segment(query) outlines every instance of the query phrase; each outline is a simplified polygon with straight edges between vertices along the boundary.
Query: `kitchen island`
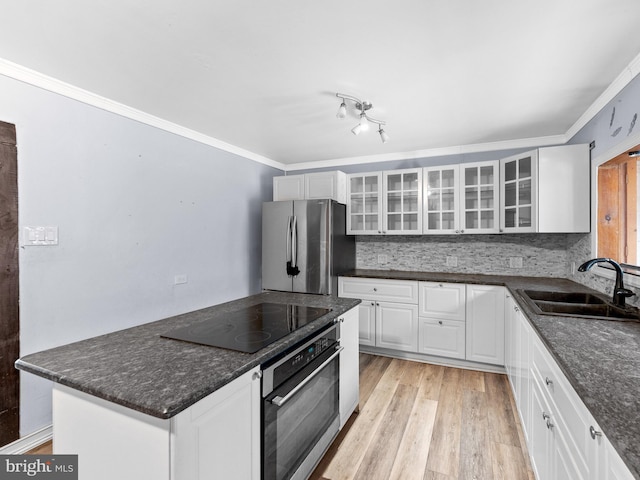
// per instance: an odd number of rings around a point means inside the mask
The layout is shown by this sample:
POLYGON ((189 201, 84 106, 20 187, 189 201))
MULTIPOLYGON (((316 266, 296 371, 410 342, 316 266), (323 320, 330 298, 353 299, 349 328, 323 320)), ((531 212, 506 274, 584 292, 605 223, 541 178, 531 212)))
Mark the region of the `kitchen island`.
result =
POLYGON ((259 478, 260 442, 260 366, 330 324, 356 306, 360 301, 326 296, 271 292, 264 293, 25 356, 16 362, 17 368, 54 381, 53 406, 54 453, 79 454, 80 479, 110 478, 154 479, 200 478, 195 472, 202 470, 224 474, 232 471, 234 478, 259 478), (252 354, 169 339, 160 336, 172 330, 228 315, 240 309, 262 303, 292 304, 331 309, 328 313, 289 334, 285 337, 252 354), (206 442, 212 447, 210 451, 198 453, 198 442, 206 442), (244 448, 234 448, 245 440, 249 442, 244 448))
MULTIPOLYGON (((640 323, 589 319, 577 317, 541 315, 534 310, 521 292, 527 290, 600 293, 567 279, 433 272, 418 272, 362 269, 343 274, 344 278, 392 280, 477 285, 491 285, 505 287, 548 352, 597 423, 604 434, 628 468, 633 478, 640 479, 640 375, 640 323)), ((628 472, 622 472, 617 476, 613 473, 590 476, 599 480, 607 478, 629 478, 628 472)), ((586 430, 582 435, 584 448, 589 449, 596 444, 586 430)))

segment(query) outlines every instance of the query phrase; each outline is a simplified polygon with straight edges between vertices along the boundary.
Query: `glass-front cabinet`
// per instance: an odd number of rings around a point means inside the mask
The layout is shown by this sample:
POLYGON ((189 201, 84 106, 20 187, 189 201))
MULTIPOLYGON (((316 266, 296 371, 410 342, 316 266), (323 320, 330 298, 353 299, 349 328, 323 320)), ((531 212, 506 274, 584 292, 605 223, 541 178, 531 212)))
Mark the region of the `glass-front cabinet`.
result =
POLYGON ((365 234, 382 234, 382 172, 373 172, 365 174, 352 174, 348 176, 347 189, 347 233, 360 235, 365 234))
POLYGON ((423 177, 425 184, 423 211, 424 211, 424 234, 447 234, 460 233, 459 220, 459 165, 452 165, 444 167, 427 167, 423 169, 423 177))
POLYGON ((502 184, 501 197, 501 232, 534 232, 537 228, 536 208, 537 204, 537 159, 538 151, 536 150, 503 159, 500 161, 502 184))
POLYGON ((461 212, 460 233, 498 233, 500 228, 499 203, 499 160, 486 162, 460 165, 461 212))
POLYGON ((383 172, 383 193, 384 197, 383 212, 383 234, 422 234, 422 169, 407 169, 403 170, 387 171, 383 172))

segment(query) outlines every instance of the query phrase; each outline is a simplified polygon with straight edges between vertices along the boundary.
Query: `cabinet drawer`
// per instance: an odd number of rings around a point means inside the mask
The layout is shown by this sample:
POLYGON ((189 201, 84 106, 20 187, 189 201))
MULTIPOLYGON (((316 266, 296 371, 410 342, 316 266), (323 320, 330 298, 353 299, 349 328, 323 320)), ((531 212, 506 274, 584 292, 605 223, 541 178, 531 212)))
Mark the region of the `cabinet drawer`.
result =
POLYGON ((463 359, 465 358, 465 322, 456 321, 421 318, 419 320, 419 338, 418 345, 420 353, 463 359))
POLYGON ((465 321, 466 292, 466 285, 454 283, 432 282, 419 282, 419 316, 450 320, 465 321))
POLYGON ((533 343, 532 368, 533 375, 545 395, 549 400, 549 406, 553 411, 555 420, 559 423, 569 450, 580 470, 588 471, 588 453, 591 447, 592 440, 589 433, 589 427, 596 424, 590 414, 566 378, 561 372, 540 341, 536 338, 533 343))
POLYGON ((418 281, 390 280, 385 280, 365 278, 345 277, 339 278, 339 296, 343 297, 407 303, 414 304, 418 303, 418 281))

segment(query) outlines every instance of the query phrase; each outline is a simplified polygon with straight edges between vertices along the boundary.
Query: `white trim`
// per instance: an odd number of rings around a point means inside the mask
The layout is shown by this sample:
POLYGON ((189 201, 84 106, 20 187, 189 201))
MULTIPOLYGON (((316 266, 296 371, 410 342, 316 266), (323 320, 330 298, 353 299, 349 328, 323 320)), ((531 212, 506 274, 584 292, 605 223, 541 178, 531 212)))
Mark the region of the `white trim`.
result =
POLYGON ((219 149, 266 165, 277 169, 284 170, 284 164, 201 133, 98 95, 24 67, 0 58, 0 74, 29 84, 66 97, 142 123, 219 149))
MULTIPOLYGON (((606 151, 600 154, 592 160, 591 181, 591 223, 592 227, 591 244, 591 258, 597 257, 597 216, 598 208, 597 195, 598 167, 604 163, 631 149, 640 143, 640 130, 628 137, 623 141, 615 145, 606 151)), ((597 275, 606 278, 615 278, 614 274, 606 268, 598 268, 590 270, 597 275)), ((624 280, 630 285, 640 287, 640 281, 633 276, 625 275, 624 280)))
POLYGON ((52 424, 43 428, 0 448, 0 454, 4 455, 23 454, 31 450, 40 446, 53 438, 52 424))
POLYGON ((474 153, 512 149, 523 149, 544 146, 565 144, 568 140, 565 134, 550 136, 474 144, 420 150, 414 151, 343 158, 312 162, 307 162, 285 165, 285 171, 291 171, 352 165, 390 161, 403 160, 460 154, 474 153))

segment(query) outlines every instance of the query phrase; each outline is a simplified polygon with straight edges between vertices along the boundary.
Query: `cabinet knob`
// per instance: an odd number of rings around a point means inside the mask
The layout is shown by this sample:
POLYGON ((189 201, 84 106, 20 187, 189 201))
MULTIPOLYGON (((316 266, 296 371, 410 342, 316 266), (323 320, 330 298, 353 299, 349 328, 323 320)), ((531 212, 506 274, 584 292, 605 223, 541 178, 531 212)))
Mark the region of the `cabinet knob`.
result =
POLYGON ((439 284, 439 287, 442 288, 443 288, 443 284, 439 284))
POLYGON ((504 229, 501 228, 500 230, 499 228, 499 232, 502 233, 504 232, 504 229))
POLYGON ((519 308, 516 306, 514 306, 514 311, 519 312, 519 308))
POLYGON ((545 377, 545 383, 547 386, 551 386, 553 383, 553 382, 549 377, 545 377))
POLYGON ((461 231, 460 229, 460 233, 464 233, 464 232, 463 228, 461 231))
POLYGON ((379 229, 378 232, 378 234, 381 234, 382 233, 379 229))
POLYGON ((371 302, 371 306, 375 306, 375 303, 373 302, 371 302))
POLYGON ((600 431, 594 430, 596 429, 592 426, 590 426, 589 431, 592 439, 596 439, 596 437, 598 437, 602 436, 602 432, 600 431))
POLYGON ((457 234, 461 232, 459 230, 455 230, 456 235, 457 234))
POLYGON ((380 303, 376 302, 376 306, 379 306, 379 304, 380 303))
POLYGON ((373 289, 374 292, 377 292, 377 288, 375 286, 373 289))
POLYGON ((253 381, 254 380, 258 380, 262 378, 262 371, 257 371, 259 372, 255 372, 252 376, 253 381))
POLYGON ((547 420, 550 419, 550 415, 543 411, 542 414, 542 418, 543 420, 547 420))
POLYGON ((549 420, 547 420, 546 423, 546 425, 549 430, 553 428, 554 426, 554 424, 549 420))
POLYGON ((443 322, 442 321, 438 321, 439 324, 442 325, 443 325, 443 322))

